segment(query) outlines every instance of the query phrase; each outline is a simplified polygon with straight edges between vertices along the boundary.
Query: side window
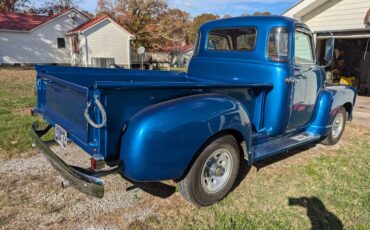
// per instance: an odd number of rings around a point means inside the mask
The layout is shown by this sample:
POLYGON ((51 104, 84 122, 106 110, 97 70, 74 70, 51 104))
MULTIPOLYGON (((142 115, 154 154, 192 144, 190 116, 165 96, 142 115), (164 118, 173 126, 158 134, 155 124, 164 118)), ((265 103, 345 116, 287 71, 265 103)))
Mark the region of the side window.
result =
POLYGON ((195 43, 193 56, 197 56, 198 55, 200 46, 201 34, 200 32, 197 32, 195 40, 195 43))
POLYGON ((63 38, 57 38, 57 47, 60 48, 66 48, 66 46, 65 39, 63 38))
POLYGON ((277 27, 270 30, 269 40, 267 50, 268 56, 272 61, 279 62, 287 62, 289 59, 289 32, 287 28, 281 27, 277 27))
POLYGON ((250 27, 243 27, 239 28, 235 28, 215 29, 211 30, 208 35, 207 46, 207 50, 228 51, 249 51, 253 50, 256 44, 257 32, 256 28, 250 27))
POLYGON ((295 62, 298 63, 312 63, 314 62, 314 58, 312 44, 312 40, 310 35, 306 33, 298 31, 296 31, 295 34, 294 42, 295 42, 294 46, 295 50, 295 62))

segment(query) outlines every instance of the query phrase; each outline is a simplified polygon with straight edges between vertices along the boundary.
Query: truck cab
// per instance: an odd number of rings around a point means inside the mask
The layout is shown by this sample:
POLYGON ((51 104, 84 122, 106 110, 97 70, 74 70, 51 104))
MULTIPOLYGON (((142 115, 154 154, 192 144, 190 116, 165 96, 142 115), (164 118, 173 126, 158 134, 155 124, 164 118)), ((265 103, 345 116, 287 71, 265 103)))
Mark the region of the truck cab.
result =
MULTIPOLYGON (((102 197, 104 193, 104 181, 99 177, 101 168, 95 166, 106 164, 117 167, 119 173, 132 181, 143 182, 169 180, 176 181, 183 196, 197 206, 211 205, 226 196, 232 187, 238 174, 240 163, 245 159, 249 164, 303 145, 319 142, 332 145, 339 141, 344 131, 346 121, 351 119, 357 91, 347 86, 326 86, 324 68, 318 64, 315 52, 314 36, 307 26, 292 19, 276 16, 258 16, 223 19, 206 23, 199 29, 193 55, 187 73, 171 72, 37 66, 37 106, 33 113, 42 115, 49 125, 48 129, 40 130, 34 124, 33 132, 36 143, 58 171, 79 190, 90 195, 102 197), (41 138, 51 127, 55 127, 57 141, 64 147, 67 139, 71 140, 92 156, 92 169, 98 172, 89 174, 65 163, 51 151, 41 138), (61 99, 69 103, 60 104, 61 99)), ((327 39, 325 60, 330 63, 333 56, 333 39, 327 39)))
POLYGON ((270 136, 274 136, 307 128, 313 122, 315 106, 324 88, 325 73, 323 68, 317 64, 313 34, 305 25, 294 20, 281 17, 248 17, 248 19, 242 17, 211 22, 203 25, 199 32, 194 54, 189 67, 189 75, 203 79, 225 82, 236 84, 244 83, 263 84, 269 83, 273 86, 263 97, 257 108, 261 113, 254 121, 254 132, 270 136))

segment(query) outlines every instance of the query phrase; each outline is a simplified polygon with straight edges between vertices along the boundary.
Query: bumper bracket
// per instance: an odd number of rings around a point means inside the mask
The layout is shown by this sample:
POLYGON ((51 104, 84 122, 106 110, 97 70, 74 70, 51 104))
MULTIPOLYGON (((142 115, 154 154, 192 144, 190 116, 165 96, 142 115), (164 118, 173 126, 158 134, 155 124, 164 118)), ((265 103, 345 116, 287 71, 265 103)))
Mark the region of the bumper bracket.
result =
POLYGON ((104 197, 104 180, 101 179, 88 174, 88 171, 67 164, 52 151, 46 143, 41 140, 41 137, 45 135, 51 128, 50 124, 47 128, 40 130, 36 121, 32 126, 32 135, 36 145, 51 164, 59 173, 63 178, 70 182, 70 184, 80 191, 88 195, 100 198, 104 197))

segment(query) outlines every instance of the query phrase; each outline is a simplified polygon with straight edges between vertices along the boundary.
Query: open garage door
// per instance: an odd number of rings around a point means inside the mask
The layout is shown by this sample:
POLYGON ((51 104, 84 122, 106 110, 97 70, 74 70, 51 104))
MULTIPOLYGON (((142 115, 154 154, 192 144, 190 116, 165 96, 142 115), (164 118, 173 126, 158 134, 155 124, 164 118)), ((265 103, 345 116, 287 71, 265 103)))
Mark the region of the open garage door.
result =
MULTIPOLYGON (((327 81, 334 84, 347 83, 357 88, 360 94, 370 94, 370 29, 361 29, 363 30, 339 31, 331 31, 332 35, 335 39, 335 61, 327 69, 328 72, 327 81)), ((330 38, 330 33, 326 32, 316 33, 316 39, 319 64, 324 65, 324 46, 326 39, 330 38)))
MULTIPOLYGON (((339 31, 330 31, 331 34, 332 32, 333 37, 337 39, 353 39, 370 38, 370 29, 360 29, 362 30, 357 30, 339 31)), ((329 32, 318 32, 317 34, 316 32, 316 37, 318 40, 325 39, 329 38, 330 36, 329 32)))

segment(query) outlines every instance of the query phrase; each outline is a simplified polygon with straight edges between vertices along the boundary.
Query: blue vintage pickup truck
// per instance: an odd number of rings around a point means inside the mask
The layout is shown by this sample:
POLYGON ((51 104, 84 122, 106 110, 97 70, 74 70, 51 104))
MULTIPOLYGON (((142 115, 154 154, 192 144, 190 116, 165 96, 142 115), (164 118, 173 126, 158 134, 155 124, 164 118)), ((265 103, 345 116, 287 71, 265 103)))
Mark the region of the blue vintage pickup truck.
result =
MULTIPOLYGON (((320 142, 331 145, 336 144, 341 138, 347 120, 351 119, 357 91, 349 86, 326 86, 324 68, 318 64, 313 35, 307 26, 289 18, 274 16, 261 16, 224 19, 206 23, 199 29, 193 55, 187 73, 156 71, 37 66, 37 106, 32 112, 43 117, 49 125, 46 129, 41 129, 36 122, 32 128, 35 143, 51 163, 68 182, 84 193, 98 197, 104 197, 104 182, 100 177, 108 172, 104 166, 110 166, 129 180, 136 182, 148 182, 170 180, 177 182, 181 194, 196 206, 208 206, 225 197, 232 187, 238 174, 240 162, 246 159, 250 165, 257 161, 309 143, 320 142), (68 144, 67 140, 74 142, 91 156, 91 169, 85 169, 67 164, 52 151, 41 139, 53 126, 55 130, 55 139, 63 148, 68 144)), ((333 57, 333 39, 327 39, 324 59, 329 63, 333 57)))

